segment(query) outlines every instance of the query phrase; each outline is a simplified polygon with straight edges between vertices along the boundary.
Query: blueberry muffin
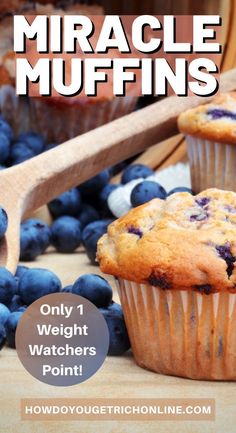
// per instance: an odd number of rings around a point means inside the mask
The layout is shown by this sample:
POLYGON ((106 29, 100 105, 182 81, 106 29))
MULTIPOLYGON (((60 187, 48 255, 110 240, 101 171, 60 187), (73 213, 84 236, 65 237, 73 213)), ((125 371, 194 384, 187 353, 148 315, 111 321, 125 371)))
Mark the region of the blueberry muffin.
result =
POLYGON ((139 366, 161 373, 197 379, 218 380, 236 380, 236 237, 236 193, 214 189, 208 189, 195 196, 186 192, 176 193, 170 196, 166 200, 156 199, 132 210, 125 216, 112 223, 108 228, 108 232, 98 242, 97 256, 102 272, 116 276, 119 283, 119 292, 134 356, 139 366))
POLYGON ((190 161, 191 171, 192 188, 196 193, 210 187, 214 187, 226 190, 231 190, 236 191, 236 177, 235 179, 236 166, 236 92, 230 92, 232 93, 222 94, 213 100, 210 104, 198 106, 197 108, 191 109, 181 114, 178 120, 178 124, 180 131, 186 135, 187 146, 190 161))

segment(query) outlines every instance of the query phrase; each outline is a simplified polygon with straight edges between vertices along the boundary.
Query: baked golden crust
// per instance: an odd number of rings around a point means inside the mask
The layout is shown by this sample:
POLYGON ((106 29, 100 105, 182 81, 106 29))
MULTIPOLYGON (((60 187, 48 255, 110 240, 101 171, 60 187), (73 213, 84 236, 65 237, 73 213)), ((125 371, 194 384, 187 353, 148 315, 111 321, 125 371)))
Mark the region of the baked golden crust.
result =
POLYGON ((236 92, 229 92, 231 93, 222 94, 217 97, 209 104, 201 105, 196 108, 188 110, 183 113, 179 116, 178 123, 179 130, 185 134, 195 136, 212 141, 216 141, 221 143, 236 144, 236 92), (220 110, 229 112, 229 116, 226 115, 221 117, 217 116, 215 117, 210 114, 214 110, 220 110))
POLYGON ((97 257, 102 271, 124 279, 140 283, 153 285, 165 289, 196 290, 207 294, 222 291, 236 292, 236 267, 234 263, 236 259, 236 193, 214 189, 208 189, 195 196, 188 193, 177 193, 170 196, 165 200, 155 199, 137 208, 131 210, 128 214, 112 223, 108 228, 108 233, 99 240, 98 245, 97 257))

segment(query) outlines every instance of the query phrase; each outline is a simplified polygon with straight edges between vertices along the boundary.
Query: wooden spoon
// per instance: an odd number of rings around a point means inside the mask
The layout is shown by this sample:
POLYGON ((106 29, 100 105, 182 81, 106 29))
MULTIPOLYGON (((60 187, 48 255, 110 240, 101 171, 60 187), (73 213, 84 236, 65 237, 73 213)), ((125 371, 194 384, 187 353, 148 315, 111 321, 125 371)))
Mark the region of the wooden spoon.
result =
MULTIPOLYGON (((20 223, 22 219, 63 192, 78 185, 108 167, 143 151, 147 148, 177 133, 177 117, 182 111, 196 106, 201 103, 208 102, 211 98, 190 97, 182 98, 172 96, 126 116, 73 139, 55 148, 16 166, 0 172, 0 205, 7 211, 9 222, 8 229, 5 237, 0 244, 0 266, 4 266, 11 271, 15 272, 19 257, 19 243, 20 223)), ((225 92, 236 88, 236 69, 222 75, 222 86, 225 92)))

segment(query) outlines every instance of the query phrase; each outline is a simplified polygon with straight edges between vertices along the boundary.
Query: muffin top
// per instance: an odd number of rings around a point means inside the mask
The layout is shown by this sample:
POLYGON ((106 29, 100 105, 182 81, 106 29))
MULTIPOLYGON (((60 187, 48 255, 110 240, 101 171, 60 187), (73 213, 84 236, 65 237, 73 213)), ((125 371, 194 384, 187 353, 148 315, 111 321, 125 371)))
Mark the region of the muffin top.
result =
POLYGON ((211 104, 202 105, 184 112, 179 117, 178 122, 179 130, 184 133, 187 134, 212 141, 216 141, 231 144, 236 144, 236 92, 231 92, 229 93, 222 94, 212 100, 211 104))
POLYGON ((128 214, 113 222, 108 228, 108 232, 99 240, 98 245, 97 257, 102 271, 127 280, 159 287, 163 289, 194 290, 208 294, 221 291, 229 291, 236 294, 236 268, 234 264, 236 260, 236 193, 214 189, 208 189, 195 196, 185 192, 173 194, 165 200, 155 199, 139 207, 132 209, 128 214))

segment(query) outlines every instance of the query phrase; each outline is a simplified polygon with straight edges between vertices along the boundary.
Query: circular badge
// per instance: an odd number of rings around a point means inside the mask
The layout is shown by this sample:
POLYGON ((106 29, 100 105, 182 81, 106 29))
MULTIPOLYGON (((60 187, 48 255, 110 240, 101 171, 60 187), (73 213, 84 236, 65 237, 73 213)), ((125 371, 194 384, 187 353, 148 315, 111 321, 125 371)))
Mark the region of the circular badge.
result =
POLYGON ((80 296, 68 293, 57 293, 42 297, 30 305, 22 316, 16 331, 16 348, 19 358, 23 365, 30 374, 39 380, 48 384, 56 386, 69 386, 78 384, 90 378, 102 365, 107 355, 109 344, 109 334, 106 322, 99 310, 88 300, 80 296))

